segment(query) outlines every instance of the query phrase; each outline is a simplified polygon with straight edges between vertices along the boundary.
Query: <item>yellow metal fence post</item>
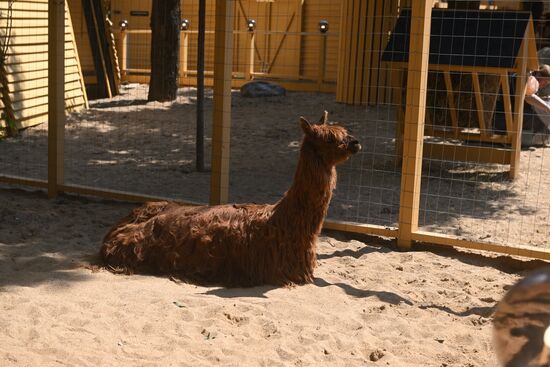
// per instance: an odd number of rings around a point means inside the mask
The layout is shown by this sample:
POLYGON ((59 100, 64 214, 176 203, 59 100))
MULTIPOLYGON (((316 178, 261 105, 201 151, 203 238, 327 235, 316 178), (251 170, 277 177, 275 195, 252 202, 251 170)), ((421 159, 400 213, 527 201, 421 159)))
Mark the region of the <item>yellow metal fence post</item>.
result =
POLYGON ((59 193, 59 187, 63 184, 64 180, 63 164, 64 160, 63 154, 64 140, 65 106, 64 90, 65 76, 65 0, 50 0, 48 7, 48 197, 56 197, 59 193))
POLYGON ((404 139, 400 200, 399 228, 398 237, 398 246, 402 249, 410 249, 412 242, 412 234, 417 231, 418 227, 423 147, 424 129, 429 52, 429 47, 431 24, 431 13, 432 1, 417 0, 412 2, 407 88, 405 119, 403 141, 404 139))
POLYGON ((231 92, 233 45, 233 19, 234 0, 216 0, 215 31, 214 76, 213 111, 212 153, 211 180, 210 205, 227 203, 229 192, 229 172, 231 105, 231 92))

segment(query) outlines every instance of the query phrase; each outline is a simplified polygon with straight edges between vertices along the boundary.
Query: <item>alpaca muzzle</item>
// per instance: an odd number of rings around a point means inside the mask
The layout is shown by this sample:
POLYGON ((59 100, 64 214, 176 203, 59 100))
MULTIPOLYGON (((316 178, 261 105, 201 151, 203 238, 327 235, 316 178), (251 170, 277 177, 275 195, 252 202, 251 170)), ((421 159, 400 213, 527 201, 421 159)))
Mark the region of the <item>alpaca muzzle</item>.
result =
POLYGON ((358 140, 354 140, 356 139, 352 140, 348 143, 348 149, 352 154, 356 154, 357 153, 362 149, 361 145, 358 140))

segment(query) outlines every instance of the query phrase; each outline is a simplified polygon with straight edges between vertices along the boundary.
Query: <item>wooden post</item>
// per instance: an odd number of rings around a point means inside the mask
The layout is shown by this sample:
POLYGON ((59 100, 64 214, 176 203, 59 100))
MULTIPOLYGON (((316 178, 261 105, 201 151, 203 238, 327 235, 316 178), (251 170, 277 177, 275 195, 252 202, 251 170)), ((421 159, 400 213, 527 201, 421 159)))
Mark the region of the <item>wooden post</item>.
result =
POLYGON ((251 80, 253 76, 254 70, 254 61, 255 39, 256 35, 255 31, 250 31, 252 32, 249 32, 250 37, 249 46, 247 49, 246 68, 246 72, 245 74, 246 80, 251 80))
POLYGON ((321 33, 320 36, 320 43, 318 61, 318 65, 317 86, 319 91, 321 91, 321 89, 324 79, 325 75, 326 63, 326 48, 327 38, 326 33, 321 33))
POLYGON ((51 199, 59 194, 59 186, 64 183, 63 165, 64 159, 63 155, 64 139, 65 107, 64 93, 65 35, 65 0, 50 0, 48 8, 48 123, 48 195, 51 199))
POLYGON ((512 150, 510 166, 510 178, 514 179, 518 176, 520 164, 521 142, 523 119, 524 103, 526 91, 527 71, 528 49, 528 30, 526 30, 521 47, 520 48, 517 67, 517 75, 515 88, 514 115, 514 120, 512 132, 512 150))
POLYGON ((127 76, 127 60, 128 50, 127 52, 128 40, 127 42, 128 35, 126 31, 122 30, 119 34, 120 34, 120 39, 121 55, 120 59, 121 63, 120 62, 121 68, 121 77, 124 78, 127 76))
POLYGON ((233 46, 233 31, 232 33, 234 0, 216 0, 215 25, 214 77, 213 106, 212 158, 210 204, 212 205, 226 203, 229 195, 230 141, 231 106, 231 89, 233 46))
MULTIPOLYGON (((188 32, 184 31, 182 33, 182 44, 180 48, 180 78, 185 78, 187 77, 188 67, 188 32)), ((182 80, 180 80, 180 85, 182 84, 182 80)))
POLYGON ((456 107, 453 87, 450 72, 446 70, 443 73, 444 77, 444 81, 446 88, 448 105, 449 107, 449 111, 451 116, 451 120, 453 132, 453 137, 458 137, 459 130, 458 123, 458 115, 456 107))
POLYGON ((402 172, 401 183, 398 246, 402 249, 410 249, 412 242, 412 234, 418 230, 418 224, 423 147, 425 112, 426 106, 426 98, 431 22, 431 13, 432 1, 419 0, 412 3, 407 87, 402 172))
POLYGON ((204 103, 205 95, 204 91, 205 61, 205 44, 206 22, 206 0, 199 0, 199 12, 198 16, 199 20, 197 46, 197 66, 196 83, 197 87, 196 120, 196 170, 200 172, 204 171, 204 103))

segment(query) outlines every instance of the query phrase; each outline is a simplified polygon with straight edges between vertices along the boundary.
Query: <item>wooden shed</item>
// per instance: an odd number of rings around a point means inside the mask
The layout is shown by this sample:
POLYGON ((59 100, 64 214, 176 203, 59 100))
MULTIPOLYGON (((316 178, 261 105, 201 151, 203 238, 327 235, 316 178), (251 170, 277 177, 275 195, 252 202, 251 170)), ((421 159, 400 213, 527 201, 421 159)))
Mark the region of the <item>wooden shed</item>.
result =
MULTIPOLYGON (((527 70, 538 69, 533 23, 529 12, 475 11, 434 9, 432 13, 429 60, 429 70, 426 115, 426 135, 441 138, 440 142, 424 142, 424 155, 429 158, 507 164, 511 164, 510 173, 513 178, 518 172, 522 129, 524 92, 527 70), (497 96, 503 100, 505 125, 504 131, 495 131, 492 123, 497 96), (484 145, 460 144, 446 144, 451 139, 473 142, 488 143, 484 145), (518 75, 514 78, 513 93, 510 80, 512 75, 518 75), (479 83, 483 77, 486 83, 479 83)), ((407 67, 409 59, 411 13, 408 8, 401 12, 383 56, 383 60, 403 69, 407 67)), ((396 141, 398 156, 402 150, 404 123, 404 81, 397 81, 395 88, 400 123, 396 141)))
MULTIPOLYGON (((1 99, 2 103, 3 117, 1 123, 4 128, 9 127, 19 129, 39 124, 47 121, 48 107, 48 1, 44 0, 13 1, 10 7, 9 1, 0 1, 0 28, 4 61, 0 66, 1 99)), ((67 111, 75 111, 87 106, 87 99, 70 16, 67 10, 65 22, 66 39, 65 46, 65 105, 67 111)))

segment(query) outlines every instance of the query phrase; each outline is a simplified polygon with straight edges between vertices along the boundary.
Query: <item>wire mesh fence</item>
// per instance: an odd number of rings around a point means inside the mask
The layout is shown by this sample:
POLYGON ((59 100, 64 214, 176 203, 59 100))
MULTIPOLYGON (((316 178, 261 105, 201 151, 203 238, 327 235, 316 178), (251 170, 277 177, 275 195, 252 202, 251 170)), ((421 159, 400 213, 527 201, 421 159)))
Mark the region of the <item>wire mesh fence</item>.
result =
MULTIPOLYGON (((299 116, 315 121, 327 110, 330 120, 347 128, 362 144, 362 151, 338 167, 338 180, 327 219, 370 234, 375 227, 388 228, 397 236, 397 227, 416 220, 403 217, 403 195, 408 195, 402 174, 410 149, 406 137, 406 116, 411 106, 410 65, 414 18, 408 1, 308 0, 284 0, 270 1, 236 0, 225 3, 230 38, 217 43, 219 15, 216 0, 205 1, 204 120, 204 171, 197 171, 197 89, 200 0, 181 1, 176 18, 166 17, 165 23, 178 22, 179 41, 165 50, 177 52, 177 91, 170 101, 150 100, 149 87, 153 71, 152 1, 67 1, 65 28, 65 99, 68 112, 64 129, 64 184, 203 203, 212 202, 213 185, 227 191, 228 202, 275 203, 292 184, 302 140, 299 116), (230 94, 214 91, 216 73, 229 76, 230 94), (210 122, 229 116, 219 130, 210 122), (218 179, 225 174, 227 185, 218 179), (225 47, 222 58, 218 45, 225 47)), ((550 134, 545 69, 540 66, 550 62, 550 7, 539 1, 450 1, 433 3, 427 72, 425 111, 423 134, 417 228, 418 233, 465 240, 473 247, 485 243, 514 249, 526 246, 549 251, 550 217, 548 145, 550 134)), ((3 41, 2 98, 3 107, 0 174, 46 181, 48 169, 47 81, 48 71, 48 1, 0 2, 0 30, 3 41), (8 135, 10 123, 17 124, 17 136, 8 135)))

